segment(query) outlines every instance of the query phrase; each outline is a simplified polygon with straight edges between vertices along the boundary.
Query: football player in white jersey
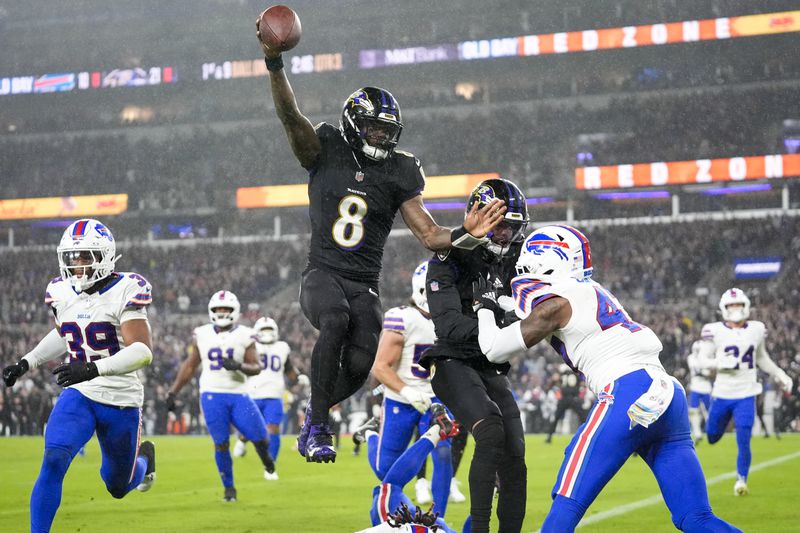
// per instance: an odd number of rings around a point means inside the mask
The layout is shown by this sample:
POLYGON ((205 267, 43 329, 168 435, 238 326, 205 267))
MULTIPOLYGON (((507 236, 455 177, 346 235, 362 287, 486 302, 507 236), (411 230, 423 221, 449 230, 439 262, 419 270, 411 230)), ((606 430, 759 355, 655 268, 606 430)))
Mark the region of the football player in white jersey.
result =
MULTIPOLYGON (((283 407, 285 388, 284 376, 288 377, 292 382, 297 381, 300 377, 288 359, 291 349, 286 342, 279 340, 279 328, 274 319, 267 317, 260 317, 253 326, 257 355, 261 368, 261 373, 248 378, 248 394, 255 402, 265 421, 269 438, 269 452, 274 461, 277 461, 281 441, 280 428, 284 413, 283 407)), ((245 455, 247 439, 241 434, 234 447, 233 456, 240 457, 245 455)), ((265 473, 265 479, 278 480, 277 473, 265 473)))
POLYGON ((45 434, 45 449, 41 470, 32 492, 30 504, 32 532, 49 532, 61 499, 63 480, 74 457, 96 431, 102 454, 101 476, 113 498, 122 498, 134 488, 147 492, 155 480, 155 451, 151 441, 140 442, 143 388, 135 371, 150 364, 152 357, 150 329, 146 309, 152 300, 150 283, 137 273, 113 271, 117 257, 114 238, 109 229, 97 220, 82 219, 68 225, 57 248, 61 276, 54 279, 47 286, 45 300, 52 310, 56 327, 17 363, 3 368, 4 383, 10 387, 28 370, 68 355, 70 360, 53 369, 58 384, 65 387, 49 417, 45 434))
MULTIPOLYGON (((430 371, 418 364, 420 355, 435 342, 434 326, 428 308, 425 286, 428 262, 419 264, 412 276, 412 286, 411 305, 391 308, 384 315, 383 328, 372 373, 385 387, 381 421, 380 439, 375 460, 378 476, 382 479, 394 463, 407 448, 416 427, 422 435, 430 424, 432 402, 436 400, 430 381, 430 371)), ((434 507, 441 517, 445 515, 452 477, 452 464, 449 438, 438 443, 432 455, 434 467, 432 485, 434 507)))
POLYGON ((729 422, 733 417, 738 448, 737 467, 737 480, 734 486, 735 496, 748 494, 747 479, 751 461, 750 440, 754 421, 756 396, 762 393, 762 386, 758 381, 757 371, 761 370, 775 378, 786 391, 792 392, 792 379, 770 359, 765 343, 766 327, 761 321, 748 320, 750 309, 750 300, 742 290, 732 287, 722 295, 719 305, 723 321, 706 324, 701 331, 701 358, 714 358, 716 373, 712 393, 712 399, 706 429, 709 441, 712 445, 722 437, 729 422))
POLYGON ((480 346, 488 360, 495 363, 506 362, 515 354, 546 339, 574 371, 583 373, 589 387, 599 398, 567 448, 552 494, 553 503, 541 529, 543 533, 563 533, 573 531, 588 508, 602 489, 634 452, 644 459, 655 475, 676 527, 686 532, 741 531, 714 516, 710 506, 704 476, 692 442, 685 394, 680 384, 665 372, 659 360, 662 344, 650 329, 633 321, 611 293, 590 278, 593 272, 589 242, 581 232, 572 227, 555 225, 536 229, 524 241, 517 264, 517 276, 511 283, 519 321, 502 329, 496 325, 494 311, 498 307, 496 289, 487 282, 477 283, 474 299, 484 307, 478 311, 480 346))
POLYGON ((240 304, 236 295, 229 291, 221 290, 213 294, 208 305, 210 323, 194 329, 191 352, 181 366, 167 397, 167 408, 172 411, 175 406, 175 397, 186 383, 193 378, 198 367, 203 365, 199 383, 202 409, 206 425, 215 445, 215 460, 225 490, 224 501, 236 501, 237 493, 234 485, 231 454, 229 448, 230 426, 232 425, 247 438, 252 441, 265 469, 265 475, 275 473, 274 463, 269 453, 267 435, 264 419, 253 401, 247 394, 247 376, 255 376, 262 370, 256 358, 256 350, 251 329, 237 323, 240 313, 240 304))
POLYGON ((701 441, 704 433, 702 419, 708 417, 708 412, 711 400, 712 378, 714 360, 701 356, 701 341, 694 341, 687 361, 690 373, 689 416, 692 429, 693 439, 696 445, 701 441))

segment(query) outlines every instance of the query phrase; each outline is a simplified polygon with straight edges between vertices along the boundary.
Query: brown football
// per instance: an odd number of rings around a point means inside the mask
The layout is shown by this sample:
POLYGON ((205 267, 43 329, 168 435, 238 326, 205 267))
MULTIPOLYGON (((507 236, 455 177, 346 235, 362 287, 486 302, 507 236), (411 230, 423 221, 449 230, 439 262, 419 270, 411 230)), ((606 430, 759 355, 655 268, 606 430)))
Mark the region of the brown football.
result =
POLYGON ((269 48, 279 50, 283 52, 287 51, 293 48, 298 44, 302 32, 300 19, 292 9, 283 5, 278 5, 267 8, 260 16, 259 29, 261 39, 269 48))

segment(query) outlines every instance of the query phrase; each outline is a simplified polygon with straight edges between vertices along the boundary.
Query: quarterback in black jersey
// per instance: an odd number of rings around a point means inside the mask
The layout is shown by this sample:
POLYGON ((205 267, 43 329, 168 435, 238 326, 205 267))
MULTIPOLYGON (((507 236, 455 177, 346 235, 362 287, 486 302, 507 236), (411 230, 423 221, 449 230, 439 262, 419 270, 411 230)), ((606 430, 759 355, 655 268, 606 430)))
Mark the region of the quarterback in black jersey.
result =
POLYGON ((433 390, 463 426, 474 435, 475 449, 469 473, 472 526, 472 533, 488 533, 496 476, 499 480, 498 516, 500 533, 520 532, 526 508, 526 475, 524 434, 519 411, 507 376, 509 363, 495 364, 488 361, 479 346, 476 301, 485 307, 491 307, 499 321, 507 319, 500 299, 495 293, 509 297, 508 311, 514 306, 507 288, 515 274, 515 264, 522 244, 528 217, 525 197, 513 182, 502 179, 482 181, 471 194, 467 209, 499 199, 504 200, 507 210, 504 221, 494 228, 487 243, 472 250, 454 249, 436 254, 429 262, 426 286, 428 301, 437 339, 434 346, 423 353, 420 363, 431 369, 433 390), (493 294, 491 303, 483 302, 480 296, 484 292, 493 294))
POLYGON ((305 315, 320 334, 313 350, 310 373, 312 392, 305 423, 298 438, 298 450, 309 462, 334 462, 336 454, 328 421, 329 408, 354 394, 365 382, 373 365, 382 324, 378 285, 384 246, 398 210, 412 232, 424 246, 434 251, 458 247, 470 249, 482 244, 492 228, 503 220, 506 208, 500 200, 470 209, 462 227, 454 230, 437 225, 423 204, 424 173, 419 162, 412 154, 395 149, 403 129, 400 108, 392 94, 380 88, 365 87, 352 93, 344 103, 339 128, 323 122, 315 127, 300 111, 285 73, 280 52, 269 48, 259 39, 265 56, 276 113, 283 125, 294 155, 309 174, 309 208, 312 232, 308 263, 301 280, 300 304, 305 315))

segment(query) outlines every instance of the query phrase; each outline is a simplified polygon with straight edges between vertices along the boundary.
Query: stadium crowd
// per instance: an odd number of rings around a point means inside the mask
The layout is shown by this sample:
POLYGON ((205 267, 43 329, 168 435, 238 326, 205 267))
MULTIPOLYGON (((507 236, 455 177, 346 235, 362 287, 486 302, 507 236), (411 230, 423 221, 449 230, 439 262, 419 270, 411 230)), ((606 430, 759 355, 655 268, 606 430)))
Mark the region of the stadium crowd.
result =
MULTIPOLYGON (((758 219, 592 228, 586 230, 592 244, 596 279, 618 295, 633 319, 652 328, 665 345, 661 357, 666 369, 687 383, 686 355, 704 322, 715 321, 718 294, 735 284, 746 290, 755 304, 751 318, 766 322, 768 349, 774 361, 800 383, 800 293, 791 275, 800 267, 800 223, 794 218, 758 219), (732 268, 733 258, 769 254, 785 258, 781 274, 770 281, 734 282, 732 268)), ((147 277, 154 287, 154 302, 150 314, 154 338, 154 362, 145 372, 145 429, 148 433, 203 432, 196 387, 186 387, 180 398, 185 416, 177 423, 167 414, 163 400, 191 341, 191 329, 208 321, 205 309, 210 293, 223 288, 237 293, 243 304, 242 322, 250 326, 261 315, 273 316, 281 327, 281 336, 292 348, 291 363, 301 371, 307 370, 316 332, 304 318, 296 301, 298 280, 305 263, 306 241, 212 244, 187 241, 184 246, 169 248, 141 245, 123 247, 120 271, 135 271, 147 277)), ((45 284, 57 274, 54 246, 52 250, 15 251, 0 255, 0 268, 5 274, 0 282, 0 352, 4 365, 26 353, 51 327, 49 312, 42 301, 45 284)), ((510 376, 530 433, 543 431, 554 411, 554 392, 547 383, 561 362, 549 347, 537 346, 524 358, 515 360, 510 376)), ((45 368, 27 375, 21 387, 3 388, 0 400, 0 434, 39 434, 59 389, 45 368)), ((415 266, 428 255, 411 237, 390 238, 385 253, 381 295, 384 308, 405 304, 409 297, 411 275, 415 266)), ((781 398, 776 422, 781 430, 800 430, 800 398, 796 391, 781 398)), ((290 389, 285 431, 296 431, 295 413, 301 411, 308 392, 297 384, 290 389)), ((345 412, 367 409, 369 392, 366 388, 344 407, 345 412)))
MULTIPOLYGON (((775 130, 786 116, 800 116, 800 102, 792 97, 794 89, 775 87, 742 91, 704 92, 647 98, 612 98, 606 106, 590 109, 577 104, 568 111, 557 105, 542 105, 535 109, 495 107, 487 117, 484 110, 450 114, 446 112, 407 114, 404 147, 419 157, 428 175, 485 172, 498 172, 518 181, 524 187, 563 187, 572 182, 577 137, 582 134, 603 134, 591 148, 591 159, 584 164, 631 163, 781 153, 784 149, 775 130), (451 131, 488 131, 492 134, 452 136, 451 131)), ((130 209, 157 212, 167 209, 228 208, 234 205, 236 187, 305 182, 305 172, 294 162, 284 137, 265 134, 265 124, 249 122, 235 128, 217 129, 204 125, 177 132, 154 131, 151 139, 129 137, 123 134, 31 137, 0 136, 0 175, 17 176, 4 187, 4 198, 38 197, 44 189, 54 196, 128 191, 130 209), (80 188, 86 175, 104 176, 102 181, 80 188)))

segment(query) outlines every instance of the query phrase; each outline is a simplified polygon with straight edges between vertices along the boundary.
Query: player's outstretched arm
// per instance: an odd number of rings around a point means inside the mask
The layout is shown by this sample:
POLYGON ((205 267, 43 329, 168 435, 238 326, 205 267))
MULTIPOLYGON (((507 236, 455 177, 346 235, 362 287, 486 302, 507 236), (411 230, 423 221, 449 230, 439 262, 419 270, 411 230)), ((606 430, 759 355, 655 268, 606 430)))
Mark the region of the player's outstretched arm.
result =
POLYGON ((281 53, 266 46, 260 37, 260 17, 256 23, 258 39, 264 53, 270 80, 271 92, 277 115, 283 125, 295 156, 304 168, 311 168, 321 152, 321 144, 312 124, 300 111, 293 91, 284 70, 281 53))
POLYGON ((759 369, 764 371, 774 378, 779 381, 786 392, 790 393, 792 392, 793 384, 792 379, 776 364, 772 361, 766 349, 764 341, 762 341, 758 348, 756 356, 756 363, 759 369))
POLYGON ((442 251, 454 247, 469 249, 473 249, 484 242, 487 234, 504 219, 506 208, 501 200, 495 199, 479 208, 477 202, 466 216, 463 224, 460 228, 452 229, 438 225, 424 205, 420 194, 401 203, 400 212, 406 224, 412 232, 425 247, 433 251, 442 251))
POLYGON ((431 402, 429 397, 423 393, 407 385, 398 375, 395 368, 401 356, 404 343, 404 337, 400 332, 384 329, 381 334, 375 362, 373 368, 373 375, 383 384, 402 396, 420 413, 425 413, 430 407, 431 402))
POLYGON ((494 363, 505 363, 515 354, 533 346, 568 323, 572 313, 571 306, 565 298, 555 297, 547 300, 536 306, 526 318, 502 329, 497 326, 494 313, 485 308, 478 311, 479 331, 479 342, 482 352, 486 355, 488 360, 494 363))
POLYGON ((175 397, 189 380, 191 380, 201 363, 198 346, 194 342, 190 348, 190 352, 187 358, 183 361, 176 377, 168 392, 166 400, 168 410, 174 410, 175 404, 175 397))
POLYGON ((2 374, 4 383, 9 387, 13 386, 19 378, 25 374, 28 370, 33 369, 48 361, 63 357, 67 352, 67 346, 57 329, 52 329, 37 345, 37 346, 16 363, 5 367, 2 374))

